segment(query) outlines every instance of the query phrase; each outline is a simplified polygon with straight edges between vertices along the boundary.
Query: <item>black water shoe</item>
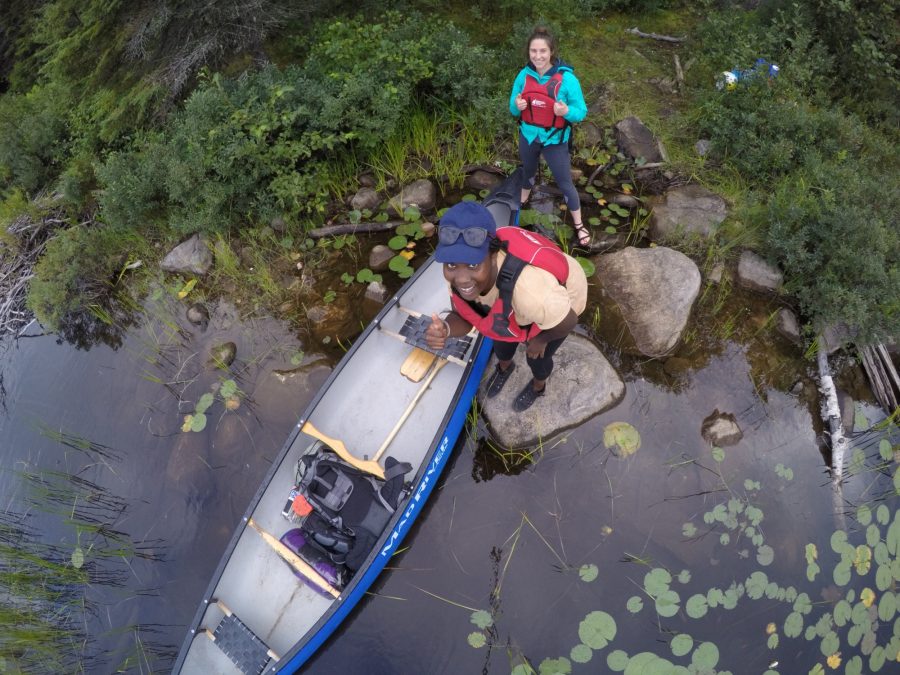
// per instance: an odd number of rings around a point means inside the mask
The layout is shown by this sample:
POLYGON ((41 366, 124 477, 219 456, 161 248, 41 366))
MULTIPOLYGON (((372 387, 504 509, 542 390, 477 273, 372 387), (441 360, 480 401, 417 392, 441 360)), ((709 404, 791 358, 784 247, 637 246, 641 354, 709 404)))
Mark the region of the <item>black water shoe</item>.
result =
POLYGON ((517 412, 522 412, 530 408, 537 399, 545 394, 546 390, 546 385, 540 391, 536 391, 533 386, 533 380, 531 380, 515 399, 513 403, 513 409, 517 412))
POLYGON ((515 363, 510 363, 506 370, 501 370, 499 363, 488 381, 486 393, 487 398, 493 398, 502 390, 513 371, 515 367, 515 363))

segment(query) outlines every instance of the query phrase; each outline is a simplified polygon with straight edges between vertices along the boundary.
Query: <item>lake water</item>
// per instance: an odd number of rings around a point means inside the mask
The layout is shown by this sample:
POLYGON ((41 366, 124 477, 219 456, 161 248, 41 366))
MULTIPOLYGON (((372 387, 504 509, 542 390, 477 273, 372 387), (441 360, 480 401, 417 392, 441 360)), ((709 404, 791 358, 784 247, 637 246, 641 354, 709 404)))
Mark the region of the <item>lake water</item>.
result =
MULTIPOLYGON (((879 564, 855 566, 847 584, 832 572, 841 557, 829 545, 839 520, 821 443, 810 366, 762 327, 772 308, 737 299, 743 328, 723 336, 720 319, 713 318, 681 352, 677 369, 620 355, 602 335, 599 342, 626 379, 626 397, 617 406, 542 447, 528 464, 491 446, 482 427, 464 437, 403 552, 307 670, 311 673, 507 673, 525 659, 542 672, 582 672, 616 670, 622 658, 663 659, 698 672, 807 673, 836 643, 845 663, 857 653, 869 669, 874 645, 890 656, 900 625, 895 616, 865 623, 854 643, 851 625, 827 621, 841 598, 856 606, 866 586, 888 595, 873 579, 879 564), (734 414, 745 436, 737 445, 714 451, 700 435, 702 421, 715 410, 734 414), (612 422, 627 422, 640 432, 641 446, 631 457, 616 457, 603 443, 604 428, 612 422), (809 578, 809 543, 815 544, 820 573, 809 578), (686 652, 672 638, 680 632, 693 638, 686 652)), ((273 319, 238 320, 235 308, 219 305, 205 331, 187 324, 175 300, 156 299, 116 351, 102 345, 83 351, 42 335, 6 344, 0 360, 0 467, 4 504, 16 504, 27 494, 17 471, 41 469, 79 475, 129 502, 113 519, 115 527, 155 556, 110 562, 125 566, 127 583, 88 591, 100 608, 88 623, 98 651, 97 671, 166 672, 234 526, 299 414, 327 376, 336 357, 303 345, 287 326, 273 319), (237 344, 237 359, 227 373, 206 365, 209 348, 225 340, 237 344), (216 395, 202 432, 180 430, 204 393, 216 395), (239 408, 227 411, 218 393, 229 379, 238 387, 239 408), (272 375, 301 367, 293 377, 272 375)), ((882 541, 898 510, 890 463, 878 459, 881 435, 859 431, 855 464, 844 490, 841 512, 865 503, 890 510, 882 541)), ((41 513, 44 537, 74 548, 79 541, 75 527, 41 513)), ((850 541, 876 549, 877 534, 847 517, 850 541)), ((860 404, 859 413, 877 419, 876 409, 860 404)))

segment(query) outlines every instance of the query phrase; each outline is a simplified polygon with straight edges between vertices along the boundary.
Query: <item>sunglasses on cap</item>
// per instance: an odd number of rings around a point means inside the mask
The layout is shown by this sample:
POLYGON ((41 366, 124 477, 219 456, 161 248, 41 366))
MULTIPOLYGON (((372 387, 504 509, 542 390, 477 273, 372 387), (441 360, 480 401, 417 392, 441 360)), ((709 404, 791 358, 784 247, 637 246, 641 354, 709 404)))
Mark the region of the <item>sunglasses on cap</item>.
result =
POLYGON ((450 225, 438 227, 438 235, 439 243, 445 245, 452 245, 456 243, 461 235, 466 245, 473 247, 481 247, 490 236, 489 232, 486 228, 478 227, 462 228, 450 225))

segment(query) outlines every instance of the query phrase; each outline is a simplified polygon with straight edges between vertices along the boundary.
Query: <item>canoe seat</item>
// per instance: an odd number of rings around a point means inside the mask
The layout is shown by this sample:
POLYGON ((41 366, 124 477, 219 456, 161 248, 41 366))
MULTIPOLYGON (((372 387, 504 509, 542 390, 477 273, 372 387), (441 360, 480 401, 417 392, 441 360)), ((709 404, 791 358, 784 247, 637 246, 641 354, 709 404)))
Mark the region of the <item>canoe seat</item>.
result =
POLYGON ((221 601, 215 601, 224 614, 224 616, 214 631, 206 630, 206 634, 219 648, 243 673, 257 675, 261 674, 273 659, 277 661, 279 657, 258 637, 221 601))
POLYGON ((439 351, 432 350, 425 341, 424 335, 431 322, 431 317, 419 315, 420 316, 408 316, 399 333, 404 339, 406 343, 437 355, 448 360, 465 365, 463 359, 472 341, 472 336, 464 336, 448 338, 443 349, 439 351))

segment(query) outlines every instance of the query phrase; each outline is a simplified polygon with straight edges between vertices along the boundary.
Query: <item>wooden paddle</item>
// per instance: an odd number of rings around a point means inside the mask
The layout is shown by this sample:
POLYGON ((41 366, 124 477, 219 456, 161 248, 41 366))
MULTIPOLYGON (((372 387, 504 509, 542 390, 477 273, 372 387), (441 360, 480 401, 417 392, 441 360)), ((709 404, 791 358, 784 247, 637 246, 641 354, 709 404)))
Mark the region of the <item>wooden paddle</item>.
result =
POLYGON ((434 354, 415 346, 401 366, 400 373, 413 382, 420 382, 438 357, 434 354))
POLYGON ((336 589, 317 571, 305 561, 292 551, 280 541, 272 535, 264 530, 251 518, 248 521, 248 526, 257 531, 266 543, 274 550, 297 571, 316 585, 336 598, 340 596, 340 592, 336 589))
POLYGON ((303 432, 311 436, 320 440, 330 447, 336 454, 349 464, 363 471, 370 473, 383 480, 385 476, 383 469, 377 461, 371 460, 362 460, 351 454, 342 441, 338 439, 327 436, 316 428, 310 422, 306 422, 302 428, 303 432))
MULTIPOLYGON (((425 381, 421 386, 407 407, 403 414, 373 457, 373 461, 378 461, 389 445, 397 434, 404 423, 439 371, 448 361, 444 359, 438 359, 425 381)), ((435 357, 431 353, 432 361, 435 357)))

